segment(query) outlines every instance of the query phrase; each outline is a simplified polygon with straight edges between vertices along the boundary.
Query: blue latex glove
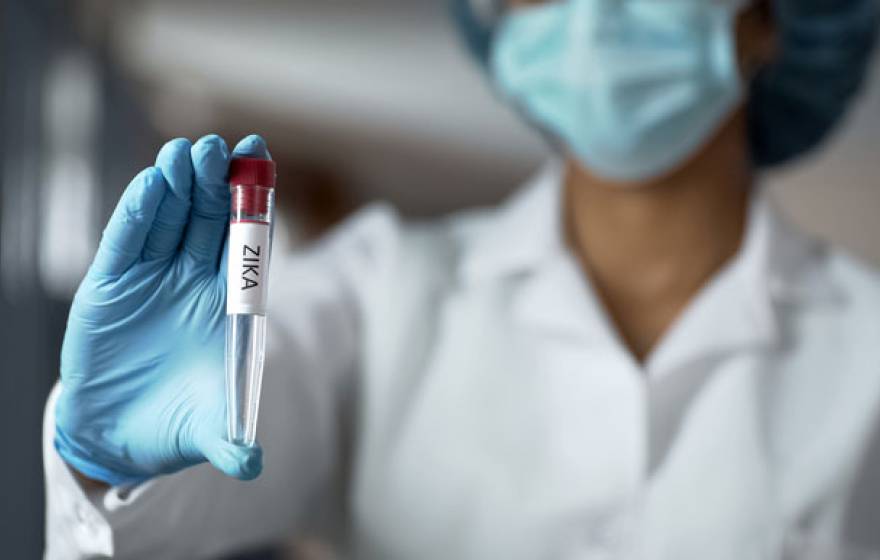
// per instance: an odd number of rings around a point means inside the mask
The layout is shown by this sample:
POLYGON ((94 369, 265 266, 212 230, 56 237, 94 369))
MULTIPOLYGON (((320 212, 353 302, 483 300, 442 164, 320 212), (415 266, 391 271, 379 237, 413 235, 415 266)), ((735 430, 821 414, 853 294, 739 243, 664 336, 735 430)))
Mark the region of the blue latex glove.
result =
MULTIPOLYGON (((257 477, 262 469, 262 449, 236 446, 226 441, 226 422, 224 358, 226 285, 224 249, 229 209, 228 150, 222 138, 211 134, 192 145, 185 138, 171 141, 160 150, 155 167, 143 170, 128 186, 107 226, 95 258, 73 301, 61 356, 61 391, 56 410, 56 448, 67 463, 86 476, 115 485, 138 482, 206 461, 230 476, 245 480, 257 477)), ((269 158, 263 139, 251 135, 238 145, 233 154, 269 158)))

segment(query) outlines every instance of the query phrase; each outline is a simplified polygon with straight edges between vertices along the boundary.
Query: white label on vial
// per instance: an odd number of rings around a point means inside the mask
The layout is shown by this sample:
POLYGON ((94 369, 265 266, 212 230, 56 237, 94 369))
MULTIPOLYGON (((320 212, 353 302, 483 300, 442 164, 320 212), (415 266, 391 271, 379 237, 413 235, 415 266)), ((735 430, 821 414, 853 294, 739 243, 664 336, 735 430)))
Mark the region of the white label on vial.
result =
POLYGON ((265 315, 267 303, 268 268, 270 249, 270 229, 268 224, 257 222, 238 222, 230 224, 229 235, 228 279, 227 288, 227 314, 252 314, 265 315))

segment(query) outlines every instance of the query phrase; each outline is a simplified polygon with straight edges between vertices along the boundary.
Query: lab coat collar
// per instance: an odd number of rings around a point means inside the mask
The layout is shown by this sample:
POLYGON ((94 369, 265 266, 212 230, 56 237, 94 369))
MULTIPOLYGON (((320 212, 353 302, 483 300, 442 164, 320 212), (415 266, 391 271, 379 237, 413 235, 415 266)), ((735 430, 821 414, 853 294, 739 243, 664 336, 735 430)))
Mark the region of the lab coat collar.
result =
MULTIPOLYGON (((745 239, 739 253, 702 289, 660 342, 646 364, 649 373, 669 371, 694 360, 731 350, 776 344, 780 337, 778 315, 782 306, 833 303, 843 296, 820 265, 823 253, 821 245, 793 228, 781 218, 764 192, 760 191, 753 197, 745 239)), ((514 302, 515 314, 531 325, 563 335, 573 336, 591 345, 611 344, 622 350, 622 345, 601 303, 564 241, 561 197, 564 169, 560 161, 551 161, 491 217, 465 253, 461 271, 467 282, 490 282, 518 277, 523 280, 521 297, 514 302)))
POLYGON ((466 281, 476 281, 491 280, 534 270, 547 262, 557 258, 563 248, 561 233, 561 187, 564 168, 559 160, 552 160, 540 170, 517 192, 492 214, 467 249, 462 262, 462 272, 466 281))

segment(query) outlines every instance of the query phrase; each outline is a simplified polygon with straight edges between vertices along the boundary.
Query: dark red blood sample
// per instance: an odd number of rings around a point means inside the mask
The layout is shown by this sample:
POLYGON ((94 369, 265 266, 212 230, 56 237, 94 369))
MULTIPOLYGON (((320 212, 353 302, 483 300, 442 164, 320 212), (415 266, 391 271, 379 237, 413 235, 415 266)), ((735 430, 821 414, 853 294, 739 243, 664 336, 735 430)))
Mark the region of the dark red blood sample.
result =
POLYGON ((234 213, 240 213, 251 216, 268 214, 269 198, 271 189, 263 187, 253 186, 238 186, 233 188, 232 192, 233 202, 232 207, 234 213))
POLYGON ((271 189, 274 188, 276 179, 275 163, 270 160, 251 158, 235 158, 230 162, 229 177, 229 183, 232 188, 233 204, 233 211, 239 211, 248 215, 260 215, 267 214, 271 189))
POLYGON ((229 183, 232 185, 257 185, 267 187, 275 187, 276 175, 276 169, 275 162, 271 160, 241 157, 232 159, 230 164, 229 173, 229 183))

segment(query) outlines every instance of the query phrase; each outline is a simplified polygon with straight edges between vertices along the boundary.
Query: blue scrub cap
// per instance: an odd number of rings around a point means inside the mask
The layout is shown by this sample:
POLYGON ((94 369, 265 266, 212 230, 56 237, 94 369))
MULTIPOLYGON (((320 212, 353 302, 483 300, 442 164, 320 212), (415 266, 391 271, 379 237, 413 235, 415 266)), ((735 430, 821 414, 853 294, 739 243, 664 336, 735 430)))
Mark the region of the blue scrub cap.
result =
MULTIPOLYGON (((760 167, 768 167, 786 163, 818 146, 840 120, 865 80, 878 29, 878 0, 771 0, 778 30, 780 51, 776 60, 758 73, 752 81, 748 109, 749 137, 754 162, 760 167)), ((492 18, 474 11, 473 0, 452 0, 452 14, 470 50, 484 66, 488 65, 493 33, 492 18)), ((488 13, 499 3, 492 0, 483 0, 488 13)))

